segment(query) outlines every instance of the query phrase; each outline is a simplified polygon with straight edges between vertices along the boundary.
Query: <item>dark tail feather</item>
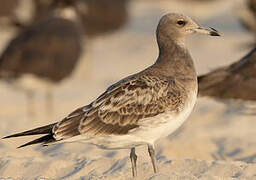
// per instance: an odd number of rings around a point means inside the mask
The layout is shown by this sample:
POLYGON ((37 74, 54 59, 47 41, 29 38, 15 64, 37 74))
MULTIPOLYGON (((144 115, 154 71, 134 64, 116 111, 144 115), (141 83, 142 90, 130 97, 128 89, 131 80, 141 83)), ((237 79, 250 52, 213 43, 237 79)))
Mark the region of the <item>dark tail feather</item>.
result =
POLYGON ((18 147, 19 148, 25 147, 26 146, 40 143, 44 144, 45 143, 49 143, 55 141, 55 140, 52 135, 53 134, 49 134, 49 135, 44 136, 29 142, 18 147))
POLYGON ((3 138, 3 139, 8 138, 10 138, 22 136, 34 135, 45 134, 51 134, 52 132, 52 130, 53 126, 57 123, 55 123, 41 127, 30 130, 15 134, 4 137, 3 138))

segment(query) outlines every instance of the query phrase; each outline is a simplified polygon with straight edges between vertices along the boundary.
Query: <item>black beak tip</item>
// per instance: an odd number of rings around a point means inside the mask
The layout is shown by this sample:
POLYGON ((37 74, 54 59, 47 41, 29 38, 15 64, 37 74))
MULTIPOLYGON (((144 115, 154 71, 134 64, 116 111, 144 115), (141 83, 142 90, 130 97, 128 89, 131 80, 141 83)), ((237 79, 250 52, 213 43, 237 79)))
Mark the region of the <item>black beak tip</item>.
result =
POLYGON ((210 34, 210 36, 220 36, 220 34, 219 33, 215 31, 211 31, 210 34))
POLYGON ((212 31, 210 33, 211 36, 220 36, 220 35, 217 30, 211 27, 210 27, 212 31))

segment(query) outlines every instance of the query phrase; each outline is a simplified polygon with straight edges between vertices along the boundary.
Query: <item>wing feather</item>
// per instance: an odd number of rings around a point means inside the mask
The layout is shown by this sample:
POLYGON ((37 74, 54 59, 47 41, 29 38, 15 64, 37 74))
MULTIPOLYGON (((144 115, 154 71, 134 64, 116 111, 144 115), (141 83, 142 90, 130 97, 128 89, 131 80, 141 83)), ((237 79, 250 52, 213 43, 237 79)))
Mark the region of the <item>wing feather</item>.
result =
POLYGON ((54 137, 57 139, 63 139, 79 135, 83 135, 88 137, 93 136, 118 135, 126 134, 131 130, 140 126, 140 121, 146 118, 155 116, 165 112, 168 106, 169 110, 176 109, 177 104, 181 103, 180 98, 179 88, 175 88, 175 81, 168 81, 167 79, 144 75, 144 76, 129 77, 129 79, 123 80, 107 89, 102 95, 89 105, 78 109, 72 113, 66 118, 55 126, 53 130, 54 137))

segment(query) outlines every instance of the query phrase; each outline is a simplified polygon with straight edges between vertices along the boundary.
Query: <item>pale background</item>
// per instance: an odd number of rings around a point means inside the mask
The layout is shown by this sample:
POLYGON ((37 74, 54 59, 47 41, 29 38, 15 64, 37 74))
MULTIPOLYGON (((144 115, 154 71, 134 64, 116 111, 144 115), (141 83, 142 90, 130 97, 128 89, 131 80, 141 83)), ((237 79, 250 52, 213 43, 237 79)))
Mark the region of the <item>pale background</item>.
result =
MULTIPOLYGON (((123 28, 106 36, 99 37, 88 43, 81 60, 79 66, 73 76, 62 83, 56 90, 54 94, 54 114, 51 118, 46 112, 43 91, 37 95, 37 114, 33 120, 27 116, 26 101, 24 94, 12 88, 4 83, 0 82, 0 136, 7 135, 61 120, 63 118, 77 107, 88 104, 104 91, 109 85, 126 76, 139 71, 152 64, 157 57, 157 47, 155 37, 155 29, 161 16, 168 12, 181 12, 193 17, 200 24, 213 27, 221 32, 222 37, 213 37, 201 35, 194 35, 187 40, 188 47, 194 60, 198 74, 206 73, 215 68, 238 60, 251 50, 245 44, 253 41, 253 36, 241 27, 236 17, 237 5, 240 1, 230 0, 220 0, 213 3, 206 3, 202 5, 194 4, 187 0, 185 4, 178 0, 163 1, 151 0, 133 0, 129 5, 129 20, 123 28)), ((167 138, 159 140, 156 145, 157 156, 160 166, 160 173, 154 177, 150 160, 148 156, 146 147, 137 148, 138 162, 138 179, 233 179, 256 179, 256 130, 256 120, 254 115, 240 114, 241 106, 237 102, 226 103, 205 98, 198 100, 196 107, 184 126, 173 135, 167 138)), ((7 177, 31 179, 42 177, 53 179, 126 179, 131 177, 129 154, 129 150, 106 151, 81 143, 64 144, 43 148, 37 145, 19 149, 15 148, 31 139, 31 137, 6 140, 0 140, 0 177, 7 177)), ((2 50, 15 31, 0 29, 0 46, 2 50)))

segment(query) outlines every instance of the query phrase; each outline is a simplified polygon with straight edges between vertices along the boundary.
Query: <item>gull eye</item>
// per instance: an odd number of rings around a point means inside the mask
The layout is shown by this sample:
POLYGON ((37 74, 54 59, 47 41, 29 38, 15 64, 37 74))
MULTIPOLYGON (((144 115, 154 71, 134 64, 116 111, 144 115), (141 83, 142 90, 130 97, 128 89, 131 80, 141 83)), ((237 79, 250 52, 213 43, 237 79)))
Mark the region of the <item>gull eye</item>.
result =
POLYGON ((183 20, 178 20, 177 23, 179 26, 183 26, 187 23, 183 20))

